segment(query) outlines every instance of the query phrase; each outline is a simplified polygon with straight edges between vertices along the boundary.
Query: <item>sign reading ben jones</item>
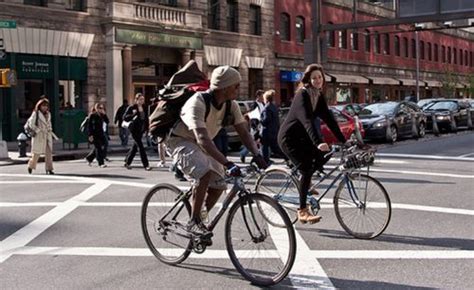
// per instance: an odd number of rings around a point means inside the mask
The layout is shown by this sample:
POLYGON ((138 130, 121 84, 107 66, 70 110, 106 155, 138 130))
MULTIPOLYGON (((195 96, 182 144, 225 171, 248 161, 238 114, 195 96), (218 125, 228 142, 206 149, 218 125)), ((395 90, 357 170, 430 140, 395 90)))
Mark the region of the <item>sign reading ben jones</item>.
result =
POLYGON ((17 59, 17 69, 19 78, 24 79, 28 78, 35 79, 47 79, 53 77, 53 63, 50 58, 42 57, 36 56, 38 57, 28 56, 19 56, 17 59))
POLYGON ((124 29, 116 29, 116 41, 118 42, 138 44, 157 46, 174 47, 179 48, 202 49, 202 39, 193 37, 185 36, 181 36, 169 34, 148 32, 124 29))

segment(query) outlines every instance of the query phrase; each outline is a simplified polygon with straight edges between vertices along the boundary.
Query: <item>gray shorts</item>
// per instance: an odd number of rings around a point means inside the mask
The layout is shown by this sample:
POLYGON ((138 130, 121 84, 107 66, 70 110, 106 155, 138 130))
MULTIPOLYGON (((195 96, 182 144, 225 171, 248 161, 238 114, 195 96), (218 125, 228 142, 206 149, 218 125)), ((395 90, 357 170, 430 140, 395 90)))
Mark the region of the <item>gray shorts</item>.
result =
POLYGON ((224 166, 205 152, 201 147, 191 140, 179 137, 170 137, 167 143, 173 158, 173 160, 185 174, 191 178, 195 182, 199 181, 202 177, 210 171, 212 172, 209 187, 215 189, 225 190, 227 187, 224 177, 225 175, 224 166))

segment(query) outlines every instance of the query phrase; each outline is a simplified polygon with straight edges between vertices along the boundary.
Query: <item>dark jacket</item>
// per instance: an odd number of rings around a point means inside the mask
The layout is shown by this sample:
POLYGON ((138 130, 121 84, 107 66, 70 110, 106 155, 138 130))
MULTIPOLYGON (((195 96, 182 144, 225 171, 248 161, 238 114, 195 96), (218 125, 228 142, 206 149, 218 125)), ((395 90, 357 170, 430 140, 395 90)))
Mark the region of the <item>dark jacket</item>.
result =
POLYGON ((105 143, 106 141, 106 135, 104 131, 104 124, 106 124, 104 116, 97 112, 93 112, 95 113, 90 114, 88 124, 88 136, 93 136, 94 140, 99 142, 101 143, 105 143))
POLYGON ((148 116, 145 106, 143 109, 143 116, 141 119, 140 114, 138 109, 138 105, 134 104, 134 105, 129 106, 125 112, 123 118, 124 121, 132 121, 128 128, 131 134, 138 135, 138 134, 142 134, 146 131, 148 130, 149 120, 148 121, 148 116), (135 109, 135 113, 133 112, 135 109))
POLYGON ((262 138, 265 140, 275 140, 277 137, 280 125, 279 122, 278 108, 272 103, 267 103, 261 115, 262 133, 262 138))
POLYGON ((303 142, 305 144, 309 143, 316 146, 324 142, 323 137, 320 132, 320 129, 315 126, 317 123, 316 117, 322 119, 340 142, 343 143, 346 141, 335 119, 326 102, 324 95, 319 96, 318 102, 314 111, 311 110, 312 107, 309 92, 303 88, 298 90, 292 102, 289 113, 281 126, 278 136, 278 140, 279 144, 289 141, 303 142))
POLYGON ((115 115, 114 122, 116 124, 120 127, 121 127, 123 119, 123 117, 125 112, 128 107, 127 105, 123 104, 117 110, 115 115))

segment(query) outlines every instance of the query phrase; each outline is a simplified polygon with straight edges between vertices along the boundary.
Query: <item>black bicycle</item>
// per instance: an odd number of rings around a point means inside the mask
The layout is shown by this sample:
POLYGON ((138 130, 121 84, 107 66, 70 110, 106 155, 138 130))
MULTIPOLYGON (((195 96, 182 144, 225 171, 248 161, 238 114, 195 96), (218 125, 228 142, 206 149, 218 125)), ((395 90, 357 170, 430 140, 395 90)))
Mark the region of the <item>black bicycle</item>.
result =
MULTIPOLYGON (((320 201, 340 179, 333 200, 336 216, 341 226, 348 234, 361 239, 372 239, 382 234, 387 227, 391 217, 391 203, 387 191, 379 181, 373 177, 369 176, 370 166, 374 162, 375 153, 374 149, 357 150, 357 145, 347 147, 335 145, 326 156, 331 156, 337 151, 341 152, 338 165, 326 174, 322 169, 316 172, 319 179, 311 188, 315 188, 338 171, 338 173, 331 182, 327 189, 318 197, 308 194, 308 205, 314 215, 320 211, 320 201)), ((257 180, 255 190, 260 193, 265 194, 282 204, 294 224, 297 220, 296 212, 299 204, 299 174, 294 166, 291 171, 281 168, 275 168, 265 171, 257 180)), ((276 226, 286 226, 275 221, 268 217, 269 222, 276 226)))
MULTIPOLYGON (((284 209, 273 199, 265 195, 253 193, 246 189, 242 175, 237 177, 227 177, 226 181, 233 184, 216 215, 206 227, 212 232, 230 205, 233 199, 238 196, 237 200, 231 206, 225 224, 225 240, 227 251, 232 262, 240 274, 257 286, 270 286, 278 283, 286 277, 293 265, 296 253, 296 243, 294 229, 290 220, 284 209), (267 221, 269 217, 284 227, 276 227, 267 221)), ((158 184, 148 192, 143 202, 141 213, 141 224, 146 243, 155 257, 165 264, 176 265, 182 262, 193 252, 200 254, 204 252, 208 246, 212 245, 212 241, 208 238, 197 237, 186 231, 186 225, 190 219, 191 211, 190 199, 192 195, 192 189, 185 192, 170 184, 158 184)), ((246 174, 252 174, 259 170, 253 166, 242 168, 246 174)))

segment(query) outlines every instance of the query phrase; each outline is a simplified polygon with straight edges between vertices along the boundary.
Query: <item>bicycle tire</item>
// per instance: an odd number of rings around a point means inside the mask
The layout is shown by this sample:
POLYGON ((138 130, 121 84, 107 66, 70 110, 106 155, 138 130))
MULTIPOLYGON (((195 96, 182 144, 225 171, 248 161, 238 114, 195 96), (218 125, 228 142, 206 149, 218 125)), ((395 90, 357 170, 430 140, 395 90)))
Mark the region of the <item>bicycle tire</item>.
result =
POLYGON ((182 200, 178 206, 169 214, 171 218, 166 220, 170 224, 164 227, 158 223, 175 204, 179 195, 184 194, 181 190, 174 186, 169 184, 158 184, 149 190, 144 199, 141 211, 141 225, 143 234, 146 242, 153 255, 162 262, 171 265, 176 265, 184 261, 191 253, 191 239, 184 237, 184 231, 178 224, 186 224, 190 217, 191 213, 191 207, 188 200, 182 200), (182 232, 182 236, 177 233, 182 232))
POLYGON ((282 207, 276 201, 265 195, 256 193, 243 196, 237 200, 230 209, 226 222, 225 231, 226 246, 231 260, 233 264, 240 274, 255 285, 262 286, 269 286, 277 284, 287 276, 291 269, 294 263, 296 254, 296 242, 294 229, 290 220, 282 207), (284 228, 272 226, 261 211, 263 209, 276 211, 273 216, 278 215, 286 227, 284 228))
MULTIPOLYGON (((299 183, 294 176, 293 176, 284 169, 275 168, 266 171, 258 178, 256 183, 255 192, 266 195, 270 197, 281 204, 293 224, 297 221, 297 210, 299 206, 299 183), (290 200, 295 202, 287 202, 284 200, 290 200)), ((276 224, 271 217, 268 217, 268 222, 274 226, 282 227, 283 225, 276 224)))
POLYGON ((357 173, 349 175, 350 183, 354 188, 358 197, 365 205, 358 207, 350 195, 345 177, 339 184, 334 197, 334 203, 335 213, 338 220, 343 229, 349 234, 356 238, 363 239, 372 239, 383 233, 389 224, 391 217, 391 204, 389 196, 386 190, 380 182, 371 176, 357 173))

